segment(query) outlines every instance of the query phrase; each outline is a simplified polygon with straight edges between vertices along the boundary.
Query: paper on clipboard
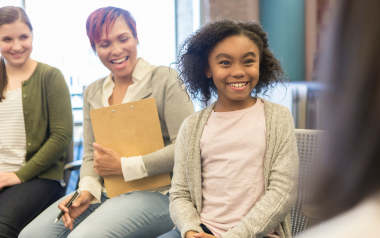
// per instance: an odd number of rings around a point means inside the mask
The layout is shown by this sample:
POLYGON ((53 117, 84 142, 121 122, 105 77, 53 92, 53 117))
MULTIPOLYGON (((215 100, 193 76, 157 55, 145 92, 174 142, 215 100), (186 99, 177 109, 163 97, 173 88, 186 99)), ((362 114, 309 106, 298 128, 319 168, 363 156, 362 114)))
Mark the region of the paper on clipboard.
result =
MULTIPOLYGON (((129 157, 149 154, 163 148, 164 144, 157 110, 156 103, 154 97, 133 102, 96 109, 90 111, 91 120, 96 142, 103 146, 114 150, 123 157, 129 157)), ((131 181, 125 182, 123 175, 113 175, 104 177, 105 186, 107 190, 107 196, 111 198, 130 191, 151 189, 170 185, 171 181, 170 177, 170 173, 165 173, 131 181)))

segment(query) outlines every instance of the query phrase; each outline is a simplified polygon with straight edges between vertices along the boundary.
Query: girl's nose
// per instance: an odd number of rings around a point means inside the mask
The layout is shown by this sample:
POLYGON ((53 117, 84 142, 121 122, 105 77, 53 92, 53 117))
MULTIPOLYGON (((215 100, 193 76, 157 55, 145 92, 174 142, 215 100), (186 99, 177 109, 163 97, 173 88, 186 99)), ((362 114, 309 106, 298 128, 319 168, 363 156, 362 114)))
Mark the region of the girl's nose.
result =
POLYGON ((231 74, 231 76, 236 77, 238 78, 243 77, 245 76, 245 72, 241 66, 235 66, 232 71, 231 74))

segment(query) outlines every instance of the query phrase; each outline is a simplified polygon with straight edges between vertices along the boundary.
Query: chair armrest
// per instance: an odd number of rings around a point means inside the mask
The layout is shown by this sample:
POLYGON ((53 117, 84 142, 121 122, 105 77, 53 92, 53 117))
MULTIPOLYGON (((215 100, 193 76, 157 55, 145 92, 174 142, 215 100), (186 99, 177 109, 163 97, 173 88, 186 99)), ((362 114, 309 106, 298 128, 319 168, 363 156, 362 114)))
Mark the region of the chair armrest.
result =
POLYGON ((312 204, 302 205, 302 212, 308 219, 306 229, 307 229, 314 226, 319 226, 326 218, 321 209, 320 206, 312 204))
POLYGON ((82 164, 83 160, 78 160, 70 163, 68 163, 64 166, 64 170, 70 170, 68 171, 78 170, 80 169, 82 164))
POLYGON ((305 216, 309 218, 317 220, 321 220, 321 221, 326 219, 326 215, 324 214, 323 213, 321 208, 320 207, 320 206, 312 204, 307 204, 302 206, 302 211, 305 216))

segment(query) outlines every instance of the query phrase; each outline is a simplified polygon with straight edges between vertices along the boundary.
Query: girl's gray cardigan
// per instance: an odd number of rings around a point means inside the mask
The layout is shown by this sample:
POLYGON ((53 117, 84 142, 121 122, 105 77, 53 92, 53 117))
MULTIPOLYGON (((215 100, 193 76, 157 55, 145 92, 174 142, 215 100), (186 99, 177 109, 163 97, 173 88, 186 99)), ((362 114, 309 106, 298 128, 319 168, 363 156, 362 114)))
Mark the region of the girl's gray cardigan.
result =
MULTIPOLYGON (((223 234, 223 238, 255 238, 264 236, 274 229, 281 238, 291 238, 291 225, 290 212, 295 203, 299 169, 298 153, 292 116, 286 107, 258 98, 264 102, 266 129, 266 150, 264 160, 265 194, 253 207, 249 213, 234 228, 223 234)), ((185 119, 179 131, 176 143, 175 156, 174 174, 170 191, 170 212, 173 222, 181 232, 182 238, 189 230, 201 232, 200 214, 202 210, 201 170, 200 141, 204 127, 215 105, 213 105, 193 114, 185 119)))

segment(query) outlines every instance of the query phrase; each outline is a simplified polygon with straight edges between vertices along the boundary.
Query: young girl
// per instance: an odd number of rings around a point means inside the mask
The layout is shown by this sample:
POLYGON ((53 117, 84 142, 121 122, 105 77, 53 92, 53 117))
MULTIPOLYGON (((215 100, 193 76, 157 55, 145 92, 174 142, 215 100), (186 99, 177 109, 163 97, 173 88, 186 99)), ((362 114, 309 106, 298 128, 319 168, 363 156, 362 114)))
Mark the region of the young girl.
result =
POLYGON ((177 228, 160 237, 184 237, 188 238, 199 237, 291 237, 290 212, 295 202, 298 176, 298 157, 292 116, 287 108, 253 96, 269 86, 281 80, 283 72, 278 61, 269 50, 267 36, 260 25, 254 22, 236 22, 224 20, 207 24, 194 35, 187 39, 179 56, 180 73, 187 88, 193 97, 201 96, 208 101, 214 92, 219 97, 214 104, 188 117, 181 126, 176 143, 174 174, 170 194, 170 215, 177 228))
POLYGON ((0 51, 1 55, 0 66, 0 237, 17 237, 20 231, 41 212, 57 200, 63 195, 63 189, 59 181, 63 179, 63 168, 65 161, 64 153, 72 138, 72 113, 69 90, 62 74, 58 69, 31 59, 30 55, 33 49, 33 39, 32 26, 24 10, 17 7, 2 7, 0 11, 0 51))

